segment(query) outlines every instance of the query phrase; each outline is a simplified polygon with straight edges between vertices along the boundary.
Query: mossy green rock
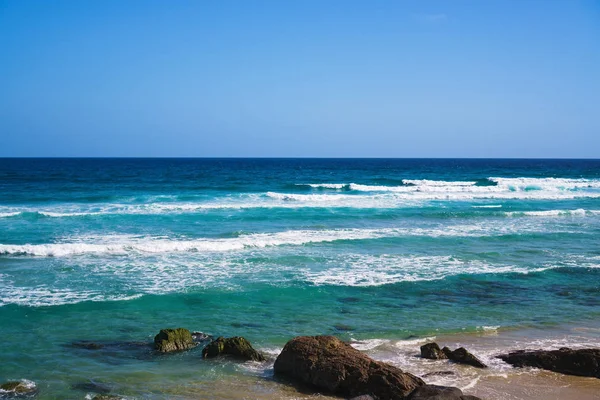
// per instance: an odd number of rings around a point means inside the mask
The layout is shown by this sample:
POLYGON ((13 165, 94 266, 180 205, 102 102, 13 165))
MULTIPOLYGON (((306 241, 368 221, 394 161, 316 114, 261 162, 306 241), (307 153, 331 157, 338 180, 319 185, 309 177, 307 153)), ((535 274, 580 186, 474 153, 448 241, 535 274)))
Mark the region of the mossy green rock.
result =
POLYGON ((25 396, 33 395, 37 393, 37 389, 36 384, 30 381, 25 380, 21 381, 10 381, 0 385, 0 390, 11 393, 14 395, 25 396))
POLYGON ((161 352, 169 352, 186 350, 196 346, 190 331, 183 328, 179 328, 175 329, 163 329, 154 338, 155 349, 161 352))
POLYGON ((203 358, 211 358, 223 355, 229 355, 243 360, 264 361, 264 357, 254 349, 248 340, 242 337, 238 337, 226 338, 220 337, 207 345, 202 352, 203 358))

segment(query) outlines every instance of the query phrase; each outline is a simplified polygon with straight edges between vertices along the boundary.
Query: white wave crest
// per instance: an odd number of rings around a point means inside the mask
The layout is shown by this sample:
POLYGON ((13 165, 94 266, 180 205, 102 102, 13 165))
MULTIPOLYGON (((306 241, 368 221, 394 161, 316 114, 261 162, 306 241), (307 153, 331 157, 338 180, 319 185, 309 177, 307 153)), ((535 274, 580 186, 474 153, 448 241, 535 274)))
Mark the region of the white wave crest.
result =
POLYGON ((534 268, 522 267, 511 265, 501 265, 489 264, 478 261, 466 261, 449 256, 425 256, 421 257, 415 256, 410 257, 385 255, 381 256, 355 255, 347 258, 346 263, 350 264, 351 268, 346 265, 339 263, 318 271, 305 271, 305 279, 315 285, 354 286, 377 286, 402 282, 430 281, 443 279, 451 276, 463 274, 468 275, 517 273, 522 274, 528 274, 534 272, 540 272, 554 268, 553 266, 534 268))
POLYGON ((442 181, 422 179, 423 180, 415 180, 403 179, 402 182, 407 185, 423 186, 440 187, 458 187, 473 186, 477 183, 473 181, 442 181))
POLYGON ((91 243, 84 241, 46 244, 28 244, 18 245, 0 244, 0 254, 9 255, 26 255, 50 257, 59 257, 82 254, 98 254, 102 253, 118 255, 122 255, 134 252, 143 253, 195 252, 219 252, 287 245, 300 245, 315 243, 331 242, 341 240, 354 240, 375 239, 408 235, 432 235, 436 236, 470 234, 469 227, 457 227, 458 231, 450 229, 416 229, 400 228, 366 229, 316 230, 297 230, 274 233, 260 233, 243 235, 236 238, 216 239, 174 240, 153 237, 139 238, 123 236, 108 236, 91 243))
POLYGON ((109 301, 124 301, 131 300, 142 297, 142 294, 126 295, 109 295, 94 291, 86 291, 88 290, 79 291, 68 289, 61 289, 44 287, 30 288, 9 287, 0 288, 0 307, 9 304, 38 307, 43 306, 50 306, 70 304, 75 304, 86 301, 100 302, 109 301))
POLYGON ((560 191, 578 189, 600 189, 600 180, 559 178, 529 178, 525 177, 513 178, 490 177, 489 180, 496 183, 500 188, 517 191, 531 190, 560 191))
POLYGON ((296 184, 299 186, 308 186, 312 188, 319 189, 323 188, 324 189, 333 189, 340 190, 349 185, 342 183, 320 183, 318 184, 296 184))
MULTIPOLYGON (((463 224, 426 227, 369 228, 355 228, 324 230, 294 230, 271 233, 244 234, 233 238, 212 238, 187 239, 159 237, 143 237, 120 235, 109 235, 97 237, 85 237, 65 238, 63 242, 42 244, 0 244, 0 255, 23 255, 47 257, 60 257, 83 254, 100 254, 123 255, 133 253, 213 252, 223 252, 279 246, 298 246, 315 243, 418 236, 433 237, 471 237, 492 236, 543 231, 548 232, 547 228, 535 223, 525 224, 516 222, 509 224, 502 220, 500 224, 463 224)), ((572 232, 556 226, 551 232, 572 232)))
POLYGON ((583 217, 587 215, 600 215, 600 210, 594 210, 577 209, 573 210, 555 210, 533 211, 522 211, 506 212, 505 214, 510 217, 519 216, 525 216, 546 217, 569 216, 583 217))

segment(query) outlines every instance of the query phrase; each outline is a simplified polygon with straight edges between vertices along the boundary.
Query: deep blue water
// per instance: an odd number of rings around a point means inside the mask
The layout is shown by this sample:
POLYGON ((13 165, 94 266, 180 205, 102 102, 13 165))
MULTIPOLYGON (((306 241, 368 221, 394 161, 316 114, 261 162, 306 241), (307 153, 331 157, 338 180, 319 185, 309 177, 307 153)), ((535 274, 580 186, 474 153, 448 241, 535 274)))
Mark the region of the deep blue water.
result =
POLYGON ((174 398, 177 388, 197 380, 258 373, 227 365, 221 369, 193 358, 156 358, 144 350, 116 347, 113 354, 90 355, 67 345, 75 340, 148 341, 162 328, 182 326, 218 335, 244 335, 266 352, 279 348, 291 337, 302 334, 335 334, 355 340, 420 337, 437 333, 476 332, 490 326, 551 329, 561 324, 597 321, 600 315, 600 160, 250 159, 0 159, 0 333, 4 346, 0 362, 0 380, 27 378, 39 382, 41 398, 84 398, 70 385, 91 378, 112 382, 129 395, 144 398, 174 398), (149 389, 148 380, 161 382, 149 389))

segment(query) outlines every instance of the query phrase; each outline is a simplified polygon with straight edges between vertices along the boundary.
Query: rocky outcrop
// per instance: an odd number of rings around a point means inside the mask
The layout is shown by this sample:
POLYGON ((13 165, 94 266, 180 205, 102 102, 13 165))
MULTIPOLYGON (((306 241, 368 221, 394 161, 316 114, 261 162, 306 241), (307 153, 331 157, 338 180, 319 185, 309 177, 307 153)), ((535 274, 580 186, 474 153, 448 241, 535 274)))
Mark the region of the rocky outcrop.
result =
POLYGON ((457 363, 469 365, 479 368, 488 368, 485 364, 475 356, 468 351, 463 347, 461 347, 451 352, 448 347, 443 347, 442 351, 446 356, 450 360, 457 363))
POLYGON ((369 395, 377 400, 398 399, 405 399, 414 389, 425 384, 421 379, 400 369, 384 363, 376 361, 333 336, 302 336, 290 340, 275 361, 274 369, 276 376, 284 376, 326 392, 341 396, 350 397, 369 395))
POLYGON ((475 356, 468 351, 463 346, 453 351, 451 351, 447 346, 441 349, 437 343, 431 342, 420 347, 422 358, 437 360, 442 359, 448 359, 454 362, 469 365, 480 368, 488 368, 485 364, 475 356))
POLYGON ((31 381, 27 380, 21 380, 19 381, 9 381, 4 383, 0 385, 0 398, 28 398, 37 395, 38 389, 35 383, 31 381))
POLYGON ((453 387, 449 387, 433 385, 424 385, 414 390, 407 399, 410 400, 481 400, 480 398, 468 395, 464 395, 460 389, 453 387))
POLYGON ((420 347, 421 355, 422 358, 437 360, 438 359, 448 359, 447 355, 442 351, 437 343, 433 342, 424 345, 420 347))
POLYGON ((175 329, 163 329, 155 336, 154 341, 155 349, 160 352, 169 352, 186 350, 195 347, 196 345, 189 330, 182 328, 175 329))
POLYGON ((242 337, 238 337, 226 338, 220 337, 210 343, 203 349, 202 354, 203 358, 210 358, 227 355, 244 360, 263 361, 265 360, 264 356, 257 352, 252 346, 248 340, 242 337))
POLYGON ((516 367, 526 367, 526 366, 544 369, 564 374, 580 376, 600 378, 600 348, 582 349, 575 350, 567 348, 547 351, 543 350, 527 351, 518 351, 503 355, 497 357, 516 367))

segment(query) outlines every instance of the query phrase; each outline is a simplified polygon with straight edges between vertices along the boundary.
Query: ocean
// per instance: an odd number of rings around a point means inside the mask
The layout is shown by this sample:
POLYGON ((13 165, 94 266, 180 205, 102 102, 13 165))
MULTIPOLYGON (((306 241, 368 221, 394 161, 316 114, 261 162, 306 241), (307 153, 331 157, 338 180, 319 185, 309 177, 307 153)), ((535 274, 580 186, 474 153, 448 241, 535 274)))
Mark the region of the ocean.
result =
MULTIPOLYGON (((600 160, 392 159, 0 159, 0 335, 3 344, 0 359, 0 380, 27 379, 37 383, 40 399, 82 399, 105 391, 133 398, 154 399, 304 398, 302 394, 273 378, 272 362, 287 340, 299 335, 334 334, 374 356, 414 373, 453 368, 454 376, 433 378, 434 383, 450 383, 489 399, 512 398, 501 391, 506 380, 524 378, 493 356, 508 349, 600 346, 600 160), (227 360, 202 360, 199 349, 171 355, 156 355, 146 346, 161 328, 183 327, 217 336, 244 336, 270 357, 266 363, 238 363, 227 360), (486 372, 416 359, 420 345, 435 337, 442 344, 468 343, 492 367, 486 372), (82 339, 104 344, 104 349, 88 350, 71 346, 82 339)), ((588 399, 600 398, 600 385, 575 377, 579 386, 588 386, 588 399)), ((559 379, 541 372, 527 371, 541 379, 559 379)), ((535 393, 514 398, 548 398, 535 393)))

